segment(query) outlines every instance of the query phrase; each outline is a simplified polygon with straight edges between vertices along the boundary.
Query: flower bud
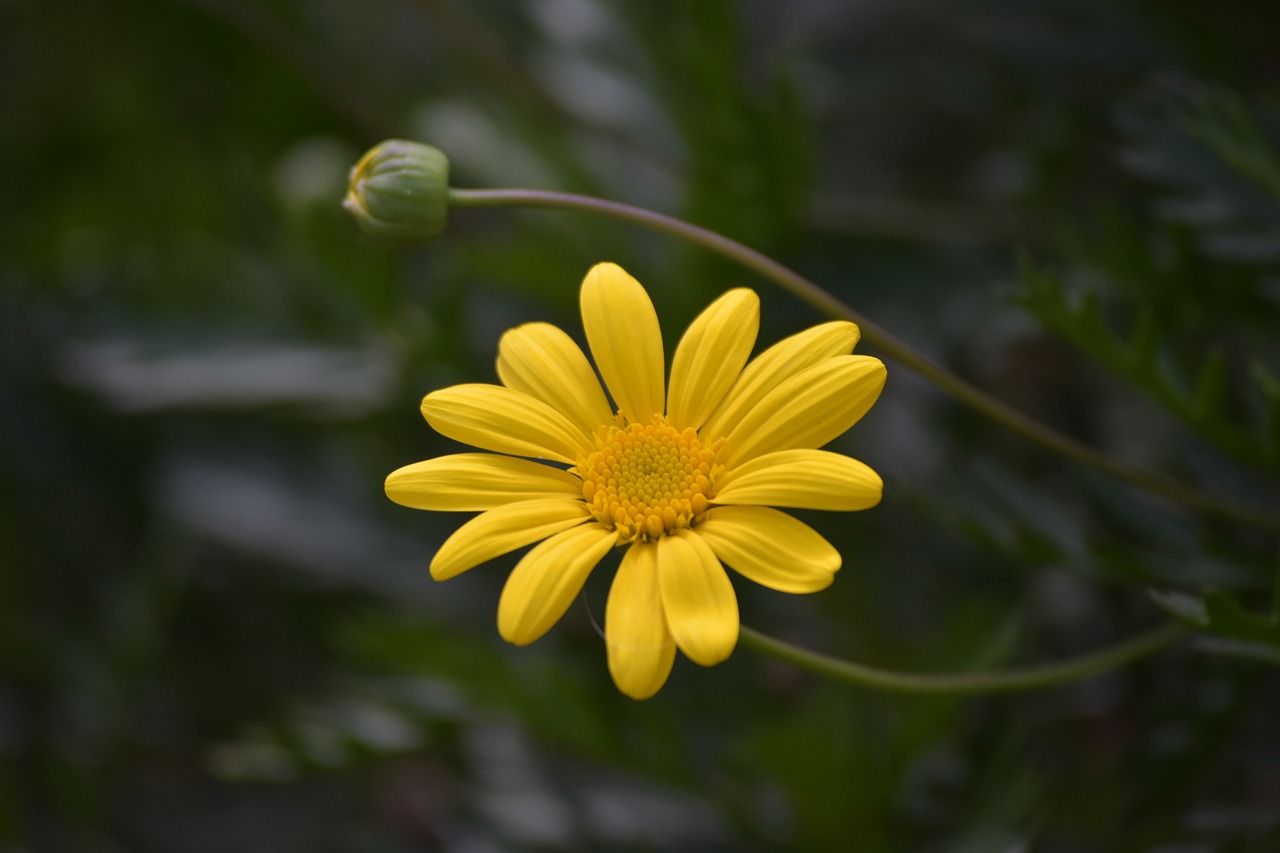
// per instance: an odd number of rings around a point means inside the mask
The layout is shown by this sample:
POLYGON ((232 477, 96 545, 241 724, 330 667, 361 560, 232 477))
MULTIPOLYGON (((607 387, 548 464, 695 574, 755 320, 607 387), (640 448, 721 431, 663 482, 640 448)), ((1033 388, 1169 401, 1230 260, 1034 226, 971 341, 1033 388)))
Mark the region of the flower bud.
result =
POLYGON ((403 244, 432 241, 444 231, 448 205, 448 159, 436 148, 416 142, 401 140, 387 140, 369 150, 351 170, 348 191, 343 205, 358 221, 366 234, 379 241, 403 244))

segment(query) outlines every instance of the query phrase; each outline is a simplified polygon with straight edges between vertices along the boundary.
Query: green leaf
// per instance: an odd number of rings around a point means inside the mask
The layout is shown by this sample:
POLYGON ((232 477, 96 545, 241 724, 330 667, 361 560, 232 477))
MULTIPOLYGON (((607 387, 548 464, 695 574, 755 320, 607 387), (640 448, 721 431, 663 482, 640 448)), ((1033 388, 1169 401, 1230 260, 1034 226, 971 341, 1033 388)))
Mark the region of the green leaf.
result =
POLYGON ((1176 336, 1163 330, 1156 312, 1146 307, 1139 312, 1132 332, 1122 337, 1108 321, 1108 307, 1099 292, 1087 291, 1073 302, 1056 275, 1036 266, 1024 253, 1018 259, 1024 285, 1018 301, 1040 321, 1155 400, 1218 447, 1253 466, 1280 466, 1280 382, 1259 362, 1253 363, 1254 384, 1265 399, 1262 419, 1246 424, 1228 409, 1230 370, 1223 351, 1214 349, 1204 361, 1192 383, 1171 354, 1183 347, 1169 344, 1178 342, 1176 336))
POLYGON ((1154 364, 1158 356, 1159 339, 1157 322, 1153 311, 1149 308, 1145 308, 1140 314, 1130 341, 1129 360, 1132 367, 1136 369, 1142 366, 1154 364))
POLYGON ((1231 640, 1219 637, 1206 637, 1201 640, 1199 648, 1204 651, 1252 659, 1271 664, 1280 665, 1280 648, 1269 645, 1236 640, 1231 640))
POLYGON ((1260 615, 1246 609, 1228 593, 1215 589, 1209 589, 1200 597, 1176 591, 1150 591, 1149 595, 1153 602, 1172 617, 1210 635, 1202 639, 1201 648, 1212 652, 1250 658, 1280 666, 1280 584, 1278 583, 1277 609, 1270 617, 1260 615))
POLYGON ((1257 385, 1272 402, 1280 402, 1280 378, 1277 378, 1261 360, 1255 360, 1252 365, 1252 375, 1257 385))
POLYGON ((1176 619, 1197 628, 1206 628, 1209 624, 1209 618, 1205 604, 1200 598, 1182 592, 1150 590, 1148 594, 1155 604, 1176 619))
POLYGON ((1216 417, 1224 411, 1227 399, 1227 370, 1224 356, 1221 351, 1214 351, 1203 365, 1199 374, 1193 399, 1194 415, 1197 419, 1206 420, 1216 417))
POLYGON ((1264 397, 1264 410, 1261 421, 1261 445, 1272 461, 1280 457, 1280 381, 1261 360, 1254 360, 1251 373, 1256 387, 1261 391, 1264 397))
POLYGON ((1203 599, 1209 621, 1208 630, 1226 638, 1274 646, 1280 650, 1280 621, 1275 615, 1264 617, 1247 610, 1228 594, 1219 590, 1208 590, 1203 599))
POLYGON ((1201 92, 1184 114, 1183 125, 1189 134, 1198 139, 1239 172, 1280 199, 1280 156, 1264 136, 1251 110, 1239 96, 1232 93, 1206 90, 1201 92))

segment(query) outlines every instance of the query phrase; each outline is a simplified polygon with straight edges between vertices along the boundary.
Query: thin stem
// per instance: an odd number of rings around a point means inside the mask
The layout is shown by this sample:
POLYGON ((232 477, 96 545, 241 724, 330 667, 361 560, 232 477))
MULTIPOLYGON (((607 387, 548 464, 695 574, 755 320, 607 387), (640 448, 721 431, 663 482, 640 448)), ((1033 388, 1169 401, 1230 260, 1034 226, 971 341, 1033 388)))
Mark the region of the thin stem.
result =
POLYGON ((742 644, 763 653, 827 677, 864 687, 900 693, 944 695, 986 694, 1032 690, 1070 683, 1116 669, 1166 648, 1187 636, 1191 629, 1178 623, 1170 623, 1132 639, 1101 651, 1051 664, 997 671, 941 675, 911 674, 876 668, 839 659, 800 648, 742 626, 739 633, 742 644))
POLYGON ((717 233, 670 216, 613 201, 572 194, 522 189, 476 190, 449 189, 450 206, 460 207, 519 206, 564 209, 592 213, 636 224, 692 242, 721 255, 762 276, 832 318, 849 320, 860 326, 862 339, 901 365, 921 375, 958 400, 1023 437, 1067 457, 1183 506, 1270 530, 1280 531, 1280 515, 1212 495, 1173 479, 1113 459, 1025 415, 925 357, 805 277, 757 251, 717 233))

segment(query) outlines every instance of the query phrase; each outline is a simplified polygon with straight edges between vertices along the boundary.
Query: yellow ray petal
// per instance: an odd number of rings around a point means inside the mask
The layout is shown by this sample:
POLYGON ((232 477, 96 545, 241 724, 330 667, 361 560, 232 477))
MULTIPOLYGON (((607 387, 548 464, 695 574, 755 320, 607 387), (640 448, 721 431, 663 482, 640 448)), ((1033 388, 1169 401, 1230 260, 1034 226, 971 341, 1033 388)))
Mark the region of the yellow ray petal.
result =
POLYGON ((667 680, 674 661, 675 643, 668 630, 658 583, 656 546, 651 543, 641 542, 630 547, 623 558, 611 587, 606 607, 606 639, 609 669, 618 690, 634 699, 645 699, 655 694, 667 680))
POLYGON ((516 645, 526 645, 541 637, 558 621, 581 590, 587 577, 599 561, 617 543, 617 533, 599 524, 588 523, 559 533, 534 546, 516 565, 504 586, 498 607, 498 629, 503 638, 516 645))
POLYGON ((727 436, 738 423, 767 393, 798 372, 831 357, 850 353, 859 339, 859 329, 855 324, 844 321, 833 321, 816 326, 778 342, 752 360, 703 426, 701 432, 704 442, 727 436))
POLYGON ((727 471, 718 481, 713 503, 723 505, 754 505, 823 510, 852 511, 867 509, 880 503, 883 485, 878 474, 862 462, 840 454, 813 449, 795 449, 775 452, 753 458, 727 471))
POLYGON ((841 564, 840 553, 809 526, 784 513, 767 507, 734 506, 713 508, 695 530, 725 564, 757 583, 783 592, 800 593, 813 592, 828 587, 841 564))
POLYGON ((731 582, 709 545, 695 533, 682 531, 683 535, 665 536, 657 541, 658 580, 668 627, 678 647, 693 661, 704 666, 711 666, 728 658, 736 644, 739 632, 739 614, 736 597, 731 582))
POLYGON ((700 428, 738 377, 754 346, 759 326, 760 302, 755 292, 744 287, 726 292, 696 318, 682 337, 673 358, 668 393, 668 419, 677 429, 700 428))
POLYGON ((552 496, 581 497, 582 481, 566 471, 528 460, 485 453, 464 453, 435 458, 402 467, 388 476, 385 485, 387 495, 394 502, 412 508, 436 511, 483 511, 505 504, 552 496))
POLYGON ((720 458, 728 470, 756 456, 794 448, 817 448, 843 433, 867 412, 878 397, 884 385, 886 370, 880 359, 864 356, 845 355, 826 359, 790 377, 768 394, 745 416, 725 439, 720 458))
POLYGON ((584 502, 567 498, 547 498, 504 505, 480 514, 463 525, 444 542, 432 560, 430 570, 435 580, 446 580, 488 560, 540 540, 588 520, 592 516, 584 502))
POLYGON ((600 425, 613 422, 613 414, 594 371, 579 347, 564 331, 548 323, 528 323, 508 331, 501 337, 497 362, 498 375, 506 386, 537 398, 564 415, 588 435, 594 435, 600 425))
POLYGON ((593 450, 593 441, 564 416, 543 402, 518 391, 500 386, 483 384, 463 384, 444 388, 427 395, 421 403, 422 413, 430 425, 442 435, 479 448, 512 455, 546 459, 573 464, 593 450))
POLYGON ((619 409, 629 421, 646 422, 654 415, 664 412, 664 354, 658 318, 649 297, 640 283, 615 264, 602 263, 594 266, 585 276, 580 295, 580 305, 586 337, 597 367, 619 409))

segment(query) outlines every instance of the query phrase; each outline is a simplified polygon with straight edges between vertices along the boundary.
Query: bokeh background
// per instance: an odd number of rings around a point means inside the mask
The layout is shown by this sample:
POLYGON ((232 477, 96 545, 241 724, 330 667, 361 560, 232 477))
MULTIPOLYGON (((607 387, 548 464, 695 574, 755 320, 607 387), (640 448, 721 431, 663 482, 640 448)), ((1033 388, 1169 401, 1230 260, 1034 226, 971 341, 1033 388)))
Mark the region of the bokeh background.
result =
MULTIPOLYGON (((1114 456, 1261 507, 1277 505, 1280 392, 1280 8, 1275 3, 1132 0, 830 0, 764 1, 510 0, 2 0, 0 11, 0 848, 6 851, 833 850, 884 851, 1280 851, 1280 683, 1275 666, 1202 639, 1089 682, 1026 694, 964 700, 893 697, 820 680, 743 649, 711 671, 681 660, 662 694, 637 704, 612 688, 598 631, 607 571, 547 637, 523 650, 504 645, 493 626, 498 593, 514 556, 437 585, 425 571, 435 547, 462 519, 392 506, 381 490, 389 470, 452 449, 419 418, 421 395, 452 382, 493 380, 496 339, 508 326, 540 318, 579 334, 576 287, 591 263, 614 259, 648 285, 671 345, 699 308, 732 285, 761 291, 765 343, 825 319, 769 285, 687 244, 575 213, 457 210, 438 244, 400 251, 371 244, 339 207, 349 166, 387 135, 429 140, 451 156, 455 186, 521 186, 591 193, 671 212, 751 244, 803 272, 920 350, 1028 413, 1114 456)), ((864 514, 805 516, 843 550, 845 565, 830 591, 796 598, 737 583, 745 624, 814 649, 904 671, 964 671, 1057 659, 1106 646, 1168 619, 1148 592, 1192 594, 1214 585, 1265 614, 1277 572, 1276 535, 1176 508, 1015 438, 893 363, 882 401, 835 447, 871 463, 887 480, 883 505, 864 514)))

